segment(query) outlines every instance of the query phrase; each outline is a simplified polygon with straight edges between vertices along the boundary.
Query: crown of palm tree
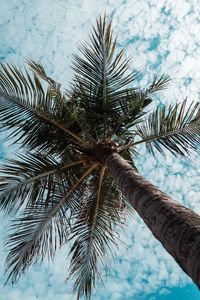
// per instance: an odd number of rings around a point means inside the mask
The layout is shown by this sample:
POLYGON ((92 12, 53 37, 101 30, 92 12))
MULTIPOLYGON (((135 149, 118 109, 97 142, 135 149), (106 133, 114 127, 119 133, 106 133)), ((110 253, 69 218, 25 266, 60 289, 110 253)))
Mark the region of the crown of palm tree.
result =
POLYGON ((111 21, 106 23, 106 16, 98 19, 89 41, 80 47, 80 56, 75 55, 73 61, 74 77, 69 91, 62 92, 59 84, 46 75, 44 67, 32 60, 27 62, 32 72, 7 64, 1 65, 0 76, 0 117, 2 129, 12 129, 12 133, 9 137, 15 142, 19 142, 25 151, 14 160, 8 160, 1 170, 3 175, 0 182, 0 206, 2 210, 16 216, 11 225, 12 230, 7 243, 10 251, 6 259, 7 271, 11 270, 8 276, 15 283, 30 265, 43 260, 45 256, 52 259, 56 251, 69 240, 73 240, 70 252, 71 258, 70 277, 74 278, 74 290, 78 295, 78 299, 84 295, 89 299, 92 287, 100 276, 97 263, 104 263, 107 251, 117 243, 117 226, 122 225, 129 210, 125 200, 108 171, 105 162, 106 155, 114 151, 118 152, 134 166, 134 157, 137 153, 136 148, 138 144, 145 143, 148 151, 154 155, 156 150, 163 154, 166 149, 177 155, 187 156, 192 150, 196 151, 199 144, 199 103, 193 103, 186 107, 186 100, 174 106, 160 105, 150 114, 145 108, 153 101, 153 93, 166 88, 169 81, 169 76, 155 77, 149 87, 142 89, 134 85, 138 71, 129 72, 130 60, 123 58, 124 50, 117 50, 111 27, 111 21))

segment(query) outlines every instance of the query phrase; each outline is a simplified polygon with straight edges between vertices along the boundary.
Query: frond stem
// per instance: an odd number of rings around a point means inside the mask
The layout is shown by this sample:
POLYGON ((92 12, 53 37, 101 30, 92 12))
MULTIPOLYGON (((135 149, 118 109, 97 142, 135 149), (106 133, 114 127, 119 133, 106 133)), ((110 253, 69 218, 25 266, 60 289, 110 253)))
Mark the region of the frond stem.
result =
MULTIPOLYGON (((59 170, 58 168, 54 168, 53 170, 45 172, 39 175, 33 177, 23 182, 21 182, 18 186, 17 184, 18 188, 20 185, 28 184, 39 179, 44 177, 47 176, 54 174, 55 172, 59 170)), ((82 161, 75 161, 77 162, 73 162, 64 166, 60 168, 60 170, 64 170, 77 165, 80 164, 82 164, 82 161)), ((14 189, 16 186, 13 187, 13 188, 14 189)))
MULTIPOLYGON (((107 166, 102 166, 100 173, 99 182, 97 194, 97 203, 95 208, 94 219, 96 220, 99 204, 101 192, 103 179, 105 173, 106 167, 107 166)), ((93 237, 95 224, 94 223, 96 222, 93 222, 93 228, 92 226, 90 241, 91 241, 93 237)))
POLYGON ((49 213, 49 218, 51 218, 58 210, 61 206, 66 200, 74 191, 87 176, 100 164, 96 163, 94 164, 88 169, 86 171, 73 186, 67 193, 53 208, 50 214, 49 213))
POLYGON ((78 136, 78 135, 75 134, 66 128, 62 126, 58 123, 52 120, 45 115, 45 116, 40 114, 39 112, 38 114, 39 116, 45 119, 49 122, 53 124, 65 132, 71 136, 80 143, 87 147, 88 147, 89 144, 78 136))

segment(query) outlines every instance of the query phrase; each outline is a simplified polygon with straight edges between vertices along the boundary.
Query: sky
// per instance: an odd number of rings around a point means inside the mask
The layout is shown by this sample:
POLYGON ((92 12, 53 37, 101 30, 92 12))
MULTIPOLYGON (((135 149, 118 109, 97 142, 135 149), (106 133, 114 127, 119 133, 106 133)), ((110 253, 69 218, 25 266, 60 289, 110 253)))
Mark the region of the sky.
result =
MULTIPOLYGON (((19 0, 0 0, 0 62, 12 62, 21 67, 29 57, 42 63, 48 73, 66 88, 72 76, 71 63, 72 54, 77 53, 78 44, 86 39, 97 16, 106 11, 108 16, 112 16, 114 31, 118 36, 118 42, 117 47, 126 47, 126 55, 133 58, 132 67, 141 70, 141 74, 137 82, 143 87, 152 79, 154 74, 168 74, 172 79, 169 89, 160 93, 155 99, 155 105, 160 102, 174 103, 185 99, 199 101, 200 92, 199 88, 200 76, 200 0, 137 0, 19 0)), ((111 261, 107 275, 102 271, 103 285, 97 286, 91 300, 173 300, 177 299, 188 300, 200 300, 200 292, 187 276, 176 264, 146 227, 137 214, 133 213, 121 233, 121 239, 125 242, 126 246, 120 244, 115 261, 111 261)), ((145 149, 141 149, 141 156, 137 159, 136 164, 141 174, 181 203, 200 214, 200 199, 199 182, 200 176, 199 159, 194 157, 189 160, 175 158, 168 154, 164 160, 160 155, 155 159, 146 154, 145 149)), ((30 269, 17 284, 4 286, 5 279, 3 266, 6 253, 1 246, 0 251, 0 300, 72 300, 76 299, 71 292, 71 283, 64 284, 67 274, 68 263, 67 256, 67 247, 60 250, 53 263, 44 262, 43 266, 36 266, 30 269)), ((4 141, 4 133, 0 134, 0 159, 3 160, 14 155, 18 149, 16 145, 10 147, 8 143, 4 141)), ((7 220, 2 219, 0 230, 1 245, 5 242, 5 235, 8 224, 7 220)))

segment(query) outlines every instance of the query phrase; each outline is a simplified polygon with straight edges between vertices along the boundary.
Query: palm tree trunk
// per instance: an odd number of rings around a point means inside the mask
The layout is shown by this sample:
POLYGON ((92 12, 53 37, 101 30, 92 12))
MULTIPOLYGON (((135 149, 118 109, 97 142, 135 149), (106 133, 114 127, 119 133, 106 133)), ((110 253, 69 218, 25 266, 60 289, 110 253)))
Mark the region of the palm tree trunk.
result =
POLYGON ((200 216, 195 213, 191 210, 179 204, 145 179, 129 164, 117 153, 112 153, 107 156, 106 163, 108 168, 116 183, 133 208, 135 209, 142 218, 153 234, 162 244, 167 251, 171 254, 179 265, 192 279, 196 283, 199 288, 200 286, 200 216))

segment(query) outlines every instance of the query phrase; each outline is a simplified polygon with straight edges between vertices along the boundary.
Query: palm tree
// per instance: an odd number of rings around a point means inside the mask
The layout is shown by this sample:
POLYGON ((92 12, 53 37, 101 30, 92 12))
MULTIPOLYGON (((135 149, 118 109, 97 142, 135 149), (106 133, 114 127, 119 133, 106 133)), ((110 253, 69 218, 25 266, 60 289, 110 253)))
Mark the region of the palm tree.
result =
POLYGON ((169 81, 168 76, 155 77, 147 88, 132 87, 137 75, 137 71, 129 72, 130 60, 123 58, 124 50, 116 50, 116 41, 113 37, 110 21, 105 16, 99 18, 88 43, 82 44, 79 55, 73 57, 74 76, 70 88, 66 91, 61 90, 60 84, 48 77, 42 65, 32 60, 27 61, 31 71, 21 70, 14 65, 2 64, 0 72, 0 113, 1 129, 12 130, 11 138, 25 150, 14 159, 8 160, 1 169, 0 194, 0 206, 3 211, 16 217, 11 224, 11 231, 6 244, 9 250, 6 262, 8 277, 14 284, 32 263, 41 262, 46 256, 52 260, 57 249, 70 240, 70 248, 71 261, 69 276, 74 279, 74 291, 79 299, 84 296, 89 299, 96 280, 100 278, 98 264, 105 263, 106 254, 117 242, 117 231, 130 211, 130 207, 135 209, 155 236, 196 284, 200 287, 200 216, 176 202, 142 177, 135 166, 134 161, 138 153, 137 146, 143 143, 150 154, 155 155, 157 151, 164 155, 166 149, 176 156, 186 157, 191 153, 198 150, 200 142, 200 103, 189 103, 185 100, 173 106, 160 105, 150 113, 145 109, 152 103, 154 93, 166 88, 169 81))

